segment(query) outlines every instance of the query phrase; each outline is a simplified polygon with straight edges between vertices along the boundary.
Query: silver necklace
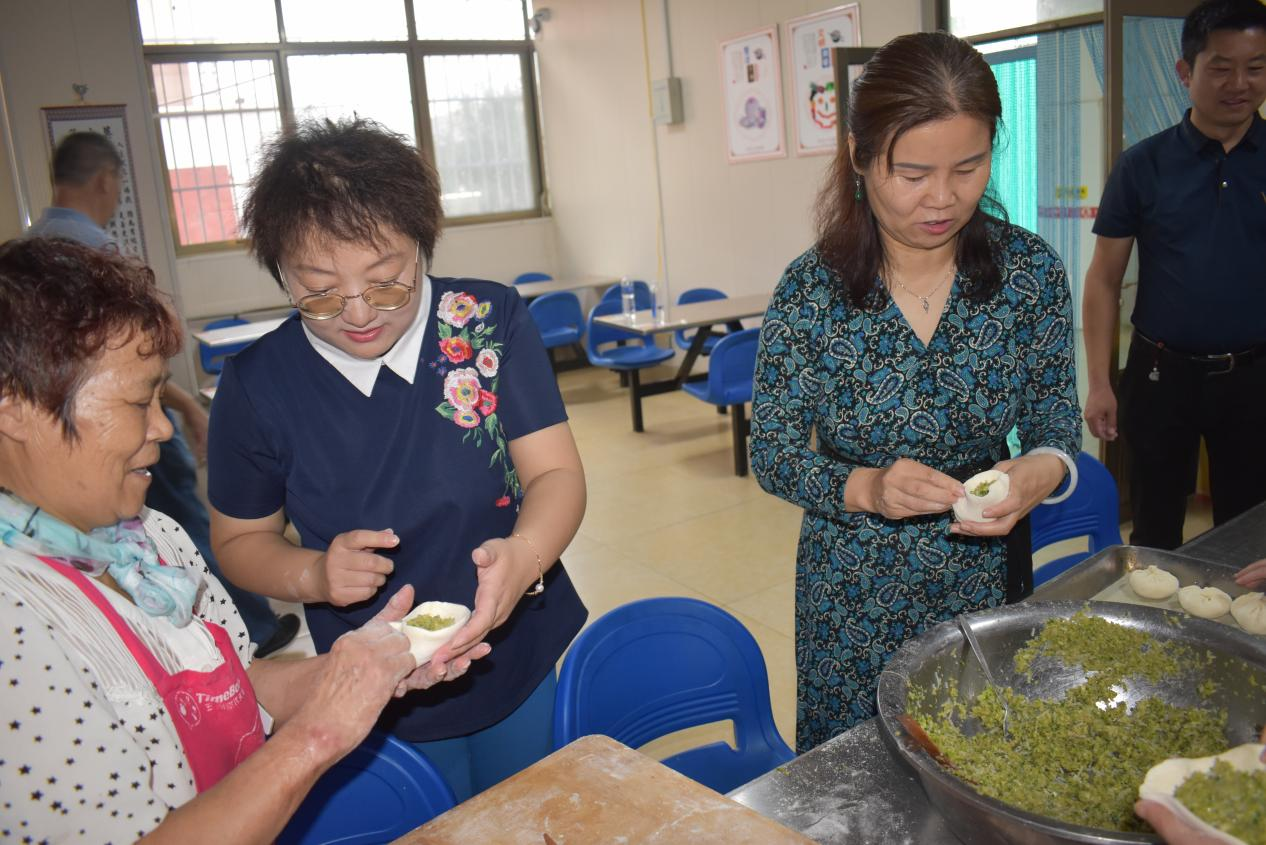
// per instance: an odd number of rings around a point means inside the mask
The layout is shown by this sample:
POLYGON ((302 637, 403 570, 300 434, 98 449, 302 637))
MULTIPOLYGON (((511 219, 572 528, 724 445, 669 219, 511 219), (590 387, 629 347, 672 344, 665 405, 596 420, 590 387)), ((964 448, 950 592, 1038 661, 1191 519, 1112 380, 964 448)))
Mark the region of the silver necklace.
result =
POLYGON ((949 271, 943 280, 924 296, 913 292, 898 278, 894 277, 891 279, 903 292, 920 301, 924 313, 928 313, 930 309, 929 299, 934 295, 954 276, 955 270, 955 266, 951 264, 949 271))

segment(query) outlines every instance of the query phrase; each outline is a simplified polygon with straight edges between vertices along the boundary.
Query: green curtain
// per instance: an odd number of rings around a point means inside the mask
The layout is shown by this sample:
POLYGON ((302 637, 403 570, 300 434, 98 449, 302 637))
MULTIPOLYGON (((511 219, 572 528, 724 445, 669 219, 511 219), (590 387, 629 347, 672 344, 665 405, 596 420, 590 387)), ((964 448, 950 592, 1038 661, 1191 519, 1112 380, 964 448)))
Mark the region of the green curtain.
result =
POLYGON ((1005 208, 1012 223, 1032 231, 1037 231, 1037 211, 1036 58, 1021 59, 990 64, 998 83, 1003 113, 1002 125, 992 162, 991 190, 1005 208))

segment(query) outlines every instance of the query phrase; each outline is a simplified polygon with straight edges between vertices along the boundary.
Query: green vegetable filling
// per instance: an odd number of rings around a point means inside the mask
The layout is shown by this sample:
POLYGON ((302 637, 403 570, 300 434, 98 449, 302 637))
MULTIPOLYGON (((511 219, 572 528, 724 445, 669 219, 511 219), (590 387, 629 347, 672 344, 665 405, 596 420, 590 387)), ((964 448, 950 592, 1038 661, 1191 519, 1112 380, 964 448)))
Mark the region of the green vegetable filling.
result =
POLYGON ((1266 771, 1245 772, 1223 761, 1217 761, 1210 771, 1194 773, 1175 790, 1175 797, 1194 814, 1211 825, 1252 845, 1266 845, 1266 771))
POLYGON ((1161 643, 1147 634, 1080 614, 1070 619, 1051 620, 1015 657, 1016 670, 1031 673, 1033 661, 1040 654, 1094 673, 1082 686, 1069 690, 1061 701, 1032 700, 1010 688, 987 688, 973 702, 962 702, 954 688, 936 713, 919 707, 927 691, 912 690, 911 708, 928 734, 950 760, 956 775, 972 783, 979 792, 1035 814, 1095 828, 1123 831, 1148 830, 1132 811, 1138 788, 1149 768, 1168 757, 1206 757, 1226 749, 1226 714, 1198 708, 1176 707, 1154 698, 1140 700, 1132 709, 1114 703, 1129 677, 1157 678, 1181 672, 1181 661, 1195 656, 1179 644, 1161 643), (1002 729, 1004 699, 1011 711, 1006 735, 1002 729))
POLYGON ((981 481, 969 491, 976 497, 984 497, 988 492, 994 481, 981 481))
POLYGON ((455 622, 455 617, 446 617, 433 614, 419 614, 405 621, 407 625, 424 629, 430 631, 441 630, 450 626, 455 622))

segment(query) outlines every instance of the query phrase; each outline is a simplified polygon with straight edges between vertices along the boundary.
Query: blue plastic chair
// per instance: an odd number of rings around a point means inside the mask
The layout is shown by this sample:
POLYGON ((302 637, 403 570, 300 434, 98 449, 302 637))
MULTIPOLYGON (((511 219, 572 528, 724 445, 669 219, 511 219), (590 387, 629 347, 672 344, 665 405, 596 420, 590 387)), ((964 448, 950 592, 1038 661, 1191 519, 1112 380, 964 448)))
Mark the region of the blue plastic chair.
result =
POLYGON ((569 346, 575 347, 579 358, 584 358, 584 350, 580 343, 585 331, 585 320, 578 296, 571 292, 556 292, 537 297, 528 306, 529 312, 536 323, 544 345, 553 360, 553 350, 560 347, 569 346))
MULTIPOLYGON (((222 372, 224 359, 240 351, 250 345, 250 342, 223 346, 212 347, 200 342, 199 347, 200 363, 204 372, 210 375, 218 375, 222 372)), ((214 320, 204 325, 203 330, 211 330, 249 324, 248 320, 235 317, 214 320)))
POLYGON ((1032 549, 1036 551, 1055 542, 1089 535, 1088 551, 1075 553, 1044 564, 1035 571, 1034 586, 1039 586, 1067 570, 1090 555, 1110 546, 1121 544, 1118 489, 1115 481, 1106 467, 1088 453, 1082 452, 1077 456, 1078 484, 1072 496, 1063 502, 1052 505, 1040 505, 1031 512, 1032 549))
POLYGON ((586 331, 585 347, 588 359, 593 366, 605 368, 621 373, 627 373, 632 406, 634 432, 642 432, 641 389, 639 375, 640 370, 671 359, 674 354, 672 349, 656 345, 652 337, 645 337, 595 322, 596 317, 622 313, 621 301, 618 297, 601 301, 590 310, 586 331))
POLYGON ((368 845, 392 841, 455 806, 455 797, 449 785, 424 755, 409 744, 374 730, 363 743, 336 764, 319 779, 276 840, 279 845, 368 845))
POLYGON ((723 794, 793 758, 794 754, 780 736, 774 724, 765 662, 754 637, 737 619, 719 607, 690 598, 672 597, 639 600, 609 611, 580 634, 566 656, 558 681, 554 715, 554 749, 585 735, 602 734, 635 748, 677 730, 732 719, 737 749, 721 740, 665 758, 663 764, 723 794))
POLYGON ((708 379, 704 381, 684 383, 683 389, 691 395, 705 402, 731 410, 735 472, 739 476, 747 476, 748 468, 746 441, 750 426, 745 413, 745 403, 752 402, 754 369, 759 341, 759 327, 723 335, 715 346, 709 360, 708 379))
MULTIPOLYGON (((698 302, 726 299, 727 295, 720 290, 709 288, 692 288, 682 292, 676 302, 680 305, 698 302)), ((674 334, 674 341, 681 350, 688 350, 696 333, 683 330, 677 330, 674 334)), ((725 335, 712 334, 704 342, 701 354, 710 355, 717 343, 725 335)))
POLYGON ((553 276, 546 273, 535 271, 531 271, 519 274, 513 281, 513 284, 517 285, 530 282, 543 281, 548 281, 553 280, 553 276))

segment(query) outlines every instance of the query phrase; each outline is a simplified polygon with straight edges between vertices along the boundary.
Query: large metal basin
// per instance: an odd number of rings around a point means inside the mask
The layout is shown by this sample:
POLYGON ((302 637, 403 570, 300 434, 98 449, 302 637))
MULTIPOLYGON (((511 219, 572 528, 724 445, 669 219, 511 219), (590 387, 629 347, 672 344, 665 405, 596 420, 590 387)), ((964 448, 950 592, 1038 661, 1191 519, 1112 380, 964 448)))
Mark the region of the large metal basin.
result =
MULTIPOLYGON (((1228 714, 1228 747, 1255 740, 1266 715, 1266 640, 1220 624, 1154 608, 1102 602, 1029 602, 968 615, 998 682, 1034 698, 1057 698, 1086 679, 1080 669, 1038 673, 1034 683, 1013 672, 1013 654, 1051 618, 1071 616, 1083 608, 1095 616, 1150 633, 1161 640, 1178 640, 1214 653, 1212 664, 1188 676, 1151 685, 1136 678, 1130 698, 1158 697, 1173 705, 1224 707, 1228 714), (1207 703, 1200 700, 1195 686, 1206 677, 1218 682, 1217 693, 1207 703)), ((905 712, 910 687, 933 691, 928 701, 937 705, 947 697, 945 680, 957 679, 959 695, 970 701, 984 688, 983 678, 956 624, 947 621, 900 647, 880 679, 877 701, 883 739, 915 771, 930 799, 963 843, 1042 845, 1053 843, 1138 843, 1158 841, 1155 837, 1088 828, 1038 816, 977 793, 974 788, 947 772, 910 739, 896 718, 905 712)))

